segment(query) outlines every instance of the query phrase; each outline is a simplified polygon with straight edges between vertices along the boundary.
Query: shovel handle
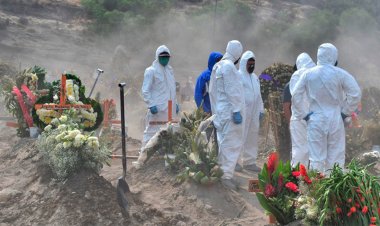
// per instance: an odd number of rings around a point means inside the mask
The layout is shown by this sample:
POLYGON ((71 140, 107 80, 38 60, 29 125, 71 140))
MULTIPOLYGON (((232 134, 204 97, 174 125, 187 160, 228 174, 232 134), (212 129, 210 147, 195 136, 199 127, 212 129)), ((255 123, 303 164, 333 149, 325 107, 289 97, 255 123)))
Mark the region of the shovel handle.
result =
POLYGON ((121 117, 121 127, 122 145, 122 158, 123 174, 123 178, 127 177, 126 176, 127 163, 126 154, 126 142, 125 137, 126 133, 125 128, 125 121, 124 102, 124 88, 126 85, 126 83, 119 83, 120 93, 120 99, 121 117))

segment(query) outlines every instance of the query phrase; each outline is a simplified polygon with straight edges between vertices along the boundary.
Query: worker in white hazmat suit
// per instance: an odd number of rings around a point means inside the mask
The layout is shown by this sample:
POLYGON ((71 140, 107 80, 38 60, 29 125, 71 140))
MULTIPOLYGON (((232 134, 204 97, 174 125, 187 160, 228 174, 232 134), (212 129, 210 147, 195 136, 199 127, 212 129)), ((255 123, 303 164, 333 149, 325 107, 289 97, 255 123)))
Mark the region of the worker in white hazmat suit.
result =
POLYGON ((145 146, 154 134, 160 130, 160 128, 164 126, 168 120, 168 103, 170 99, 172 102, 172 116, 179 112, 179 107, 176 101, 176 85, 173 70, 169 64, 170 56, 170 51, 164 44, 156 49, 156 58, 152 65, 145 70, 144 79, 142 87, 142 94, 148 109, 145 122, 145 129, 144 133, 141 152, 143 152, 145 146))
POLYGON ((253 72, 255 68, 255 54, 251 51, 246 51, 242 56, 240 62, 239 71, 240 79, 243 85, 244 90, 245 110, 243 139, 243 143, 241 152, 240 156, 242 161, 243 167, 237 164, 235 168, 236 171, 241 171, 243 168, 247 170, 258 172, 261 170, 256 164, 257 155, 258 151, 258 147, 259 129, 260 121, 264 115, 264 108, 260 90, 260 83, 257 75, 253 72))
MULTIPOLYGON (((306 121, 301 118, 296 118, 293 107, 292 110, 292 115, 290 121, 290 127, 292 147, 292 155, 291 162, 293 166, 300 163, 306 166, 310 165, 309 164, 309 154, 307 138, 307 126, 306 121)), ((296 64, 297 70, 293 74, 290 81, 289 86, 290 92, 293 97, 296 85, 303 73, 309 69, 315 66, 315 64, 310 56, 306 53, 302 53, 297 57, 296 64)), ((309 102, 308 104, 306 93, 304 93, 301 104, 300 108, 302 108, 305 112, 309 110, 309 102)))
POLYGON ((310 168, 317 170, 323 173, 332 168, 335 162, 344 168, 345 156, 345 136, 344 121, 356 109, 361 98, 361 91, 355 79, 346 71, 333 65, 337 62, 338 52, 335 46, 329 43, 325 43, 319 47, 317 56, 318 61, 316 66, 306 71, 294 89, 292 100, 293 111, 296 118, 303 118, 307 123, 307 132, 310 158, 310 168), (308 101, 310 105, 308 111, 303 108, 303 96, 306 91, 308 101))
POLYGON ((218 162, 224 173, 222 177, 222 184, 231 189, 237 189, 238 185, 236 181, 232 180, 235 167, 239 157, 242 145, 243 137, 244 111, 244 96, 242 84, 240 81, 238 71, 235 65, 238 63, 243 49, 241 44, 238 40, 233 40, 228 43, 224 56, 213 68, 210 80, 210 89, 209 91, 211 107, 213 114, 217 114, 213 122, 217 132, 217 137, 219 149, 218 158, 218 162))

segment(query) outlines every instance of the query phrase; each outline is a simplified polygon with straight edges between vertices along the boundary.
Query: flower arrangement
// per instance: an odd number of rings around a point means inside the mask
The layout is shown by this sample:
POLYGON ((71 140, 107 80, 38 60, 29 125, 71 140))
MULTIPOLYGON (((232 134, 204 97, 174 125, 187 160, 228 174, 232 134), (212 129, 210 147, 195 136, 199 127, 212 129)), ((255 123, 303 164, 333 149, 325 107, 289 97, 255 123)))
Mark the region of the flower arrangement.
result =
POLYGON ((262 192, 256 193, 258 199, 262 207, 268 212, 272 214, 280 224, 286 224, 296 220, 295 216, 296 202, 297 198, 300 193, 300 185, 308 186, 312 184, 312 182, 304 166, 300 164, 293 168, 291 166, 289 161, 284 164, 279 158, 277 152, 274 152, 269 155, 267 163, 266 162, 258 176, 259 180, 259 187, 262 192))
POLYGON ((100 144, 97 137, 93 136, 93 132, 84 132, 75 120, 77 112, 76 113, 73 109, 65 111, 59 118, 54 118, 45 128, 37 142, 37 145, 39 149, 43 154, 46 161, 51 168, 58 179, 61 180, 65 179, 82 168, 87 168, 99 172, 103 165, 104 164, 109 164, 111 152, 104 146, 100 144))
MULTIPOLYGON (((85 88, 82 84, 81 80, 76 76, 72 74, 66 74, 66 83, 65 87, 66 93, 66 103, 76 105, 80 105, 87 104, 91 105, 91 108, 87 109, 82 108, 78 109, 74 109, 75 113, 74 116, 74 121, 79 124, 81 128, 87 131, 91 131, 97 129, 101 123, 103 119, 103 115, 102 110, 100 104, 96 101, 90 98, 86 98, 84 94, 85 88)), ((36 123, 41 129, 47 126, 54 118, 57 118, 61 116, 60 110, 42 108, 37 110, 33 109, 32 114, 33 118, 36 123)), ((48 94, 39 98, 36 102, 36 104, 60 104, 60 95, 61 79, 53 82, 51 86, 48 94)))

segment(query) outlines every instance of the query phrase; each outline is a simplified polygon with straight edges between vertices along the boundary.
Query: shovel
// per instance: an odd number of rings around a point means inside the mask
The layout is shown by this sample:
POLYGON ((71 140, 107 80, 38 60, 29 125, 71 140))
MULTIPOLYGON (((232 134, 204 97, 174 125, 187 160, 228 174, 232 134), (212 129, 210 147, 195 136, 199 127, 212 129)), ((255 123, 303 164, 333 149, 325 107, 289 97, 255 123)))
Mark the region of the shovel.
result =
POLYGON ((121 208, 123 213, 127 213, 126 212, 128 208, 128 201, 126 195, 127 191, 129 193, 130 191, 129 186, 125 180, 126 176, 127 165, 126 150, 126 143, 125 136, 126 138, 125 129, 125 125, 124 104, 124 89, 125 83, 119 83, 120 92, 120 96, 121 118, 121 125, 122 147, 122 158, 123 174, 122 176, 118 178, 117 187, 117 199, 118 203, 121 208))
MULTIPOLYGON (((104 71, 102 69, 98 68, 97 71, 97 76, 95 81, 92 87, 89 95, 88 98, 90 98, 92 94, 97 83, 100 76, 100 74, 104 73, 104 71)), ((121 82, 119 85, 120 87, 121 82)))

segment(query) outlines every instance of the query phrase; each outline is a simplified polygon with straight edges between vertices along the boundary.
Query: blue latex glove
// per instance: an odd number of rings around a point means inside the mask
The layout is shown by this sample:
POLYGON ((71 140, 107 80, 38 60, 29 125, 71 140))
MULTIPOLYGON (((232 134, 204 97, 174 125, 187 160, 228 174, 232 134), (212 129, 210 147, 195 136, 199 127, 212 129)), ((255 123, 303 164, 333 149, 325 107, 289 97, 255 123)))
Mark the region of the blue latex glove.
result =
POLYGON ((262 121, 264 119, 265 115, 265 113, 260 112, 259 116, 259 120, 262 121))
POLYGON ((151 113, 153 114, 157 114, 158 112, 157 106, 154 106, 149 108, 151 113))
POLYGON ((176 114, 178 114, 180 110, 179 106, 180 105, 176 104, 176 114))
POLYGON ((342 116, 343 121, 349 116, 345 115, 347 114, 341 113, 341 118, 342 116))
POLYGON ((233 115, 233 122, 236 124, 241 124, 242 122, 242 117, 240 113, 241 112, 234 112, 233 115))
POLYGON ((308 113, 303 119, 304 120, 307 122, 310 118, 310 116, 314 113, 312 112, 308 113))

